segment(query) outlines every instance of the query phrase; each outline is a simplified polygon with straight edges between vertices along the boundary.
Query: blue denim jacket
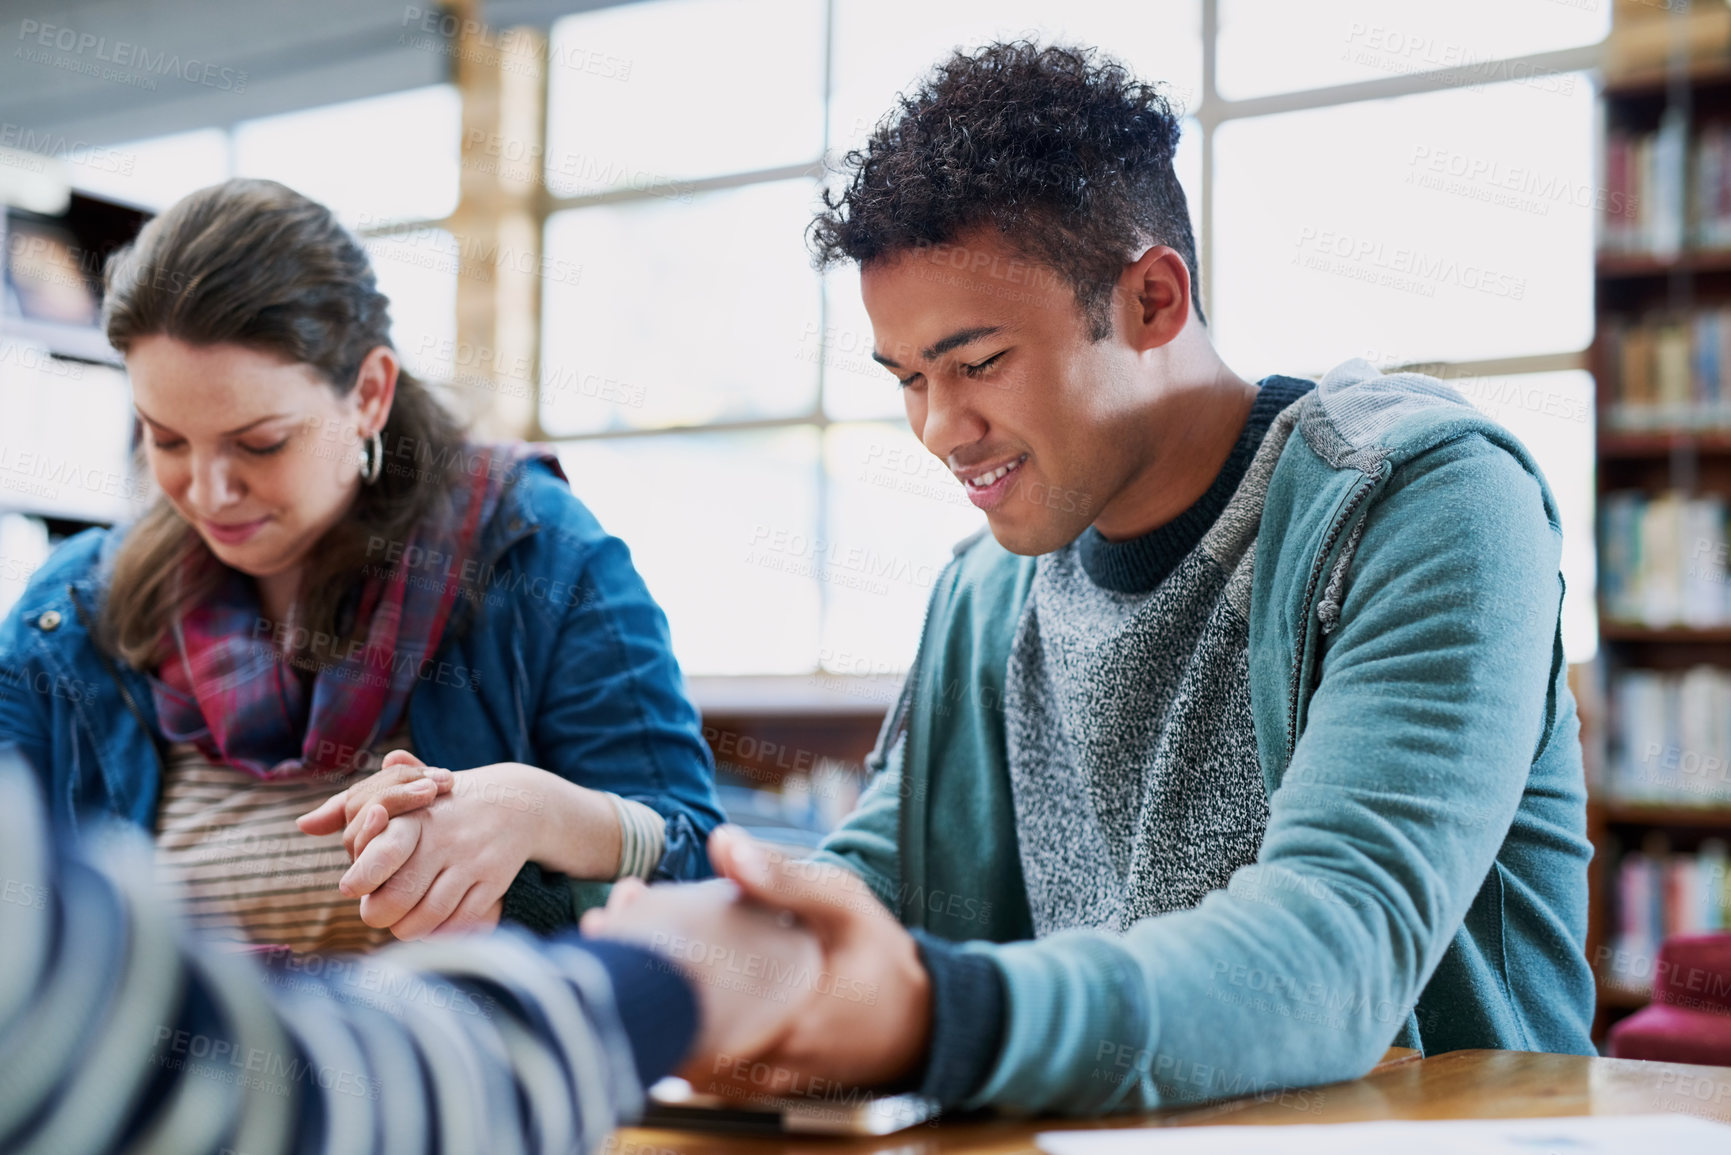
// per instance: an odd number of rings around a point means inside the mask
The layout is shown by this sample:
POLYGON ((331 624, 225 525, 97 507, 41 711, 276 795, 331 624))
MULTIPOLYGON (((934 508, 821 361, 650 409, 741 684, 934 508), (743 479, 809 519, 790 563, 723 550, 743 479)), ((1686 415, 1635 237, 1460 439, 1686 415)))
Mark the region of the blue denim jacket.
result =
MULTIPOLYGON (((595 518, 547 466, 535 462, 506 494, 482 537, 479 571, 492 580, 452 624, 408 704, 408 721, 414 750, 427 763, 458 769, 506 761, 530 763, 582 785, 642 802, 666 819, 666 848, 656 877, 690 879, 711 874, 703 844, 722 817, 713 786, 713 766, 694 707, 685 695, 664 616, 635 570, 625 544, 604 532, 595 518)), ((124 531, 91 529, 62 544, 36 573, 0 628, 0 741, 14 741, 38 770, 54 819, 76 825, 79 815, 93 811, 119 815, 153 829, 162 775, 161 741, 146 677, 98 649, 90 635, 107 589, 108 562, 124 531)))

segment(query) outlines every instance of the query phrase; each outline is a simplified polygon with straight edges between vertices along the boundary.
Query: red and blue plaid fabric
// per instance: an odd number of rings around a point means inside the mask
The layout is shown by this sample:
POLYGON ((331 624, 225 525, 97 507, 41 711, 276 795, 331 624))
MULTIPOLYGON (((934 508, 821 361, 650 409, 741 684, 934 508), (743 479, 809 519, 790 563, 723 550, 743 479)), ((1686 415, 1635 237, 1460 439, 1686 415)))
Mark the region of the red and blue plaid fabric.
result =
MULTIPOLYGON (((390 569, 361 579, 356 624, 364 626, 364 643, 358 640, 306 679, 288 659, 263 619, 253 579, 231 568, 211 598, 185 611, 173 629, 175 650, 150 677, 160 730, 170 742, 193 742, 208 759, 266 777, 349 771, 385 735, 393 733, 424 670, 433 659, 463 584, 459 579, 510 478, 531 458, 548 459, 563 478, 555 456, 544 446, 511 444, 465 447, 464 463, 474 482, 455 493, 450 521, 419 527, 390 569)), ((194 564, 210 564, 209 554, 194 564)))

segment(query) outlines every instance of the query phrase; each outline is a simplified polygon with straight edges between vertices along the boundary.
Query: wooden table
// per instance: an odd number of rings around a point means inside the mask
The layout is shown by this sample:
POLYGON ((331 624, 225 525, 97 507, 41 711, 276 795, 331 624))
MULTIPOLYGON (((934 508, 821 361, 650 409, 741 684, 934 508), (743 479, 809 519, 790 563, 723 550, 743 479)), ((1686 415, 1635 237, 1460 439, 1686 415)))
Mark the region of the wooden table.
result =
POLYGON ((1036 1132, 1085 1127, 1124 1127, 1331 1123, 1386 1119, 1436 1119, 1685 1113, 1731 1124, 1731 1067, 1711 1067, 1532 1053, 1482 1050, 1454 1052, 1426 1059, 1392 1051, 1369 1075, 1355 1081, 1200 1106, 1088 1121, 1045 1118, 1033 1121, 996 1119, 945 1121, 874 1139, 754 1138, 638 1128, 620 1129, 606 1148, 607 1155, 773 1155, 937 1155, 962 1152, 985 1155, 1033 1152, 1036 1132))

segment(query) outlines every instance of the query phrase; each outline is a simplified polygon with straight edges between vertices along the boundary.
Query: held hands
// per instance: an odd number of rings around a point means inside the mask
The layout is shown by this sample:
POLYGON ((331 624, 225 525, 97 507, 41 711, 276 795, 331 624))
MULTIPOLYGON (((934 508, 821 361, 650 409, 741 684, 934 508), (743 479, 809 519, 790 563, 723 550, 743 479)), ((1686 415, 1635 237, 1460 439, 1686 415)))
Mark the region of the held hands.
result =
POLYGON ((383 831, 392 817, 429 805, 437 796, 451 792, 455 777, 449 769, 430 767, 406 750, 393 750, 383 757, 380 771, 336 794, 314 810, 296 820, 301 830, 310 835, 328 835, 343 830, 345 850, 352 862, 374 836, 383 831))
POLYGON ((793 916, 741 899, 738 885, 722 878, 694 884, 649 887, 631 877, 615 884, 610 911, 616 902, 621 915, 610 936, 642 945, 670 958, 692 980, 699 1005, 700 1027, 683 1074, 696 1084, 708 1080, 713 1055, 754 1055, 774 1048, 789 1034, 794 1020, 803 1012, 813 979, 823 968, 823 951, 815 936, 797 925, 793 916))
POLYGON ((417 939, 434 932, 488 929, 498 923, 504 894, 526 861, 532 859, 556 870, 596 866, 586 858, 618 860, 618 825, 605 798, 542 770, 519 763, 500 763, 457 772, 426 766, 405 750, 388 753, 379 772, 337 794, 297 821, 303 832, 314 835, 342 833, 353 864, 338 885, 344 895, 360 898, 360 917, 370 926, 389 927, 398 939, 417 939))
POLYGON ((703 889, 711 885, 646 887, 628 880, 616 885, 607 907, 584 915, 584 933, 640 943, 677 959, 696 984, 705 1012, 730 1023, 750 1015, 732 1004, 743 998, 762 1002, 784 991, 789 1002, 784 1025, 759 1048, 722 1047, 705 1028, 685 1066, 685 1077, 714 1090, 772 1094, 814 1077, 868 1087, 905 1079, 916 1072, 928 1047, 931 1021, 930 984, 913 939, 855 875, 824 863, 791 860, 753 842, 737 828, 721 827, 710 837, 709 854, 715 869, 737 887, 738 898, 703 889), (761 909, 792 916, 813 935, 822 955, 815 969, 803 970, 803 957, 789 945, 768 941, 742 952, 717 929, 742 928, 761 909), (781 979, 781 986, 754 981, 753 976, 781 979))

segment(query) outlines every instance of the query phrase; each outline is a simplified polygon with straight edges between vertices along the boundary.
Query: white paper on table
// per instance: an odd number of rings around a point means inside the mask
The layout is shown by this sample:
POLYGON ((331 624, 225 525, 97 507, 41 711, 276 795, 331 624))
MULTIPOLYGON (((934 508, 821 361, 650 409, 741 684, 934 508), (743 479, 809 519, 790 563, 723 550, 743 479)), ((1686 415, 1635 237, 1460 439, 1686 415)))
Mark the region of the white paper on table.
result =
POLYGON ((1447 1155, 1468 1151, 1474 1155, 1627 1155, 1631 1152, 1662 1152, 1666 1155, 1725 1155, 1731 1151, 1731 1126, 1684 1115, 1662 1115, 1569 1117, 1525 1119, 1372 1122, 1275 1126, 1214 1126, 1056 1131, 1038 1133, 1035 1144, 1048 1155, 1222 1155, 1250 1151, 1278 1151, 1283 1155, 1447 1155))

